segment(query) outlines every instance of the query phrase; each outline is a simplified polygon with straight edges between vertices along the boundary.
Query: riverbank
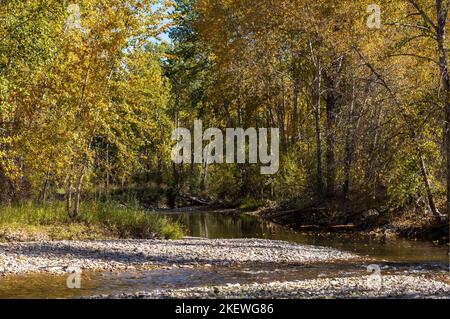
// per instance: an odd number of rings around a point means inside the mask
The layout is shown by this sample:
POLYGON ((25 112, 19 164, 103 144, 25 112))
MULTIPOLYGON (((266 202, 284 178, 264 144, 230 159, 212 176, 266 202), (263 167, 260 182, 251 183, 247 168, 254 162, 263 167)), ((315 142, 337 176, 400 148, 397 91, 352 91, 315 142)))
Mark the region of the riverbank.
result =
POLYGON ((440 244, 449 244, 449 224, 447 215, 442 215, 440 220, 436 220, 427 212, 416 207, 391 209, 381 208, 371 208, 355 205, 349 206, 337 201, 311 203, 310 205, 299 205, 294 203, 280 204, 260 208, 246 213, 295 230, 321 232, 344 233, 367 236, 380 239, 404 238, 411 239, 425 239, 440 244))
POLYGON ((70 240, 95 240, 118 239, 152 239, 156 238, 179 239, 184 236, 182 227, 177 223, 157 215, 151 214, 137 207, 127 207, 118 203, 89 201, 83 203, 79 215, 74 218, 70 218, 67 213, 63 202, 58 201, 46 204, 28 203, 17 205, 0 206, 0 242, 70 240))
POLYGON ((354 260, 364 260, 361 256, 331 248, 295 244, 279 241, 247 239, 225 240, 213 240, 191 238, 177 241, 163 240, 121 240, 99 241, 67 241, 16 243, 6 243, 0 244, 0 275, 43 272, 56 273, 64 273, 70 267, 77 267, 82 270, 97 271, 117 271, 129 269, 150 269, 161 266, 191 266, 196 267, 218 265, 223 266, 243 264, 245 263, 303 265, 319 262, 332 262, 354 260))
POLYGON ((450 299, 450 284, 424 275, 388 275, 381 277, 381 281, 365 276, 342 278, 326 278, 289 282, 275 282, 259 284, 257 283, 245 285, 233 284, 214 287, 201 287, 171 290, 157 290, 150 292, 140 292, 128 294, 96 296, 92 298, 113 299, 275 299, 324 299, 347 298, 405 298, 412 299, 417 298, 450 299))

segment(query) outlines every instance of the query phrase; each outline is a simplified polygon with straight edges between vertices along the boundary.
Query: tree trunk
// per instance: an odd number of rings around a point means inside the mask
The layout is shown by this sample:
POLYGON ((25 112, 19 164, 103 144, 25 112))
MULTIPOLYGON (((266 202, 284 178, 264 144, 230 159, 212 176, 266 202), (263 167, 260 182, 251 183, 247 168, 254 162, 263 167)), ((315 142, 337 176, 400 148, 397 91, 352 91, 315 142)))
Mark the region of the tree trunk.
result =
MULTIPOLYGON (((163 183, 163 165, 161 156, 157 156, 157 179, 156 179, 158 187, 160 187, 163 183)), ((150 167, 148 168, 149 172, 150 172, 150 167)), ((150 182, 150 178, 149 181, 147 182, 150 182)))
POLYGON ((109 200, 110 196, 110 168, 109 149, 109 142, 107 142, 106 149, 106 199, 109 200))
POLYGON ((434 198, 432 193, 429 179, 424 158, 422 154, 419 155, 420 159, 420 164, 421 172, 423 177, 426 190, 427 194, 428 201, 430 209, 435 219, 440 220, 441 215, 437 208, 435 204, 434 198))
POLYGON ((376 112, 376 121, 374 131, 374 135, 370 148, 369 155, 367 158, 367 165, 365 171, 365 180, 370 181, 374 175, 373 170, 373 166, 375 157, 375 153, 377 146, 380 134, 382 118, 383 116, 383 105, 380 105, 380 106, 376 112))
POLYGON ((334 80, 324 72, 324 76, 327 90, 326 107, 326 156, 326 193, 327 197, 333 197, 335 194, 336 166, 335 157, 335 136, 336 114, 337 101, 335 84, 335 80, 334 80))
POLYGON ((80 175, 77 182, 76 195, 74 207, 73 211, 71 215, 71 219, 73 220, 77 218, 79 214, 79 211, 81 200, 82 187, 84 176, 84 168, 83 171, 80 175))
POLYGON ((294 110, 292 120, 292 129, 293 129, 291 142, 294 144, 299 138, 299 99, 300 95, 301 85, 300 79, 296 78, 294 81, 294 95, 293 100, 294 110))
POLYGON ((286 117, 285 100, 285 80, 283 76, 282 83, 282 92, 281 101, 278 105, 277 110, 277 117, 280 130, 281 138, 281 149, 286 151, 287 147, 286 127, 285 124, 286 117))
MULTIPOLYGON (((209 164, 206 157, 205 157, 203 162, 202 169, 202 174, 201 178, 200 189, 202 192, 207 190, 206 189, 208 177, 209 164)), ((210 145, 208 145, 207 148, 208 148, 207 152, 209 155, 210 149, 210 145)))
POLYGON ((72 179, 71 175, 68 179, 67 184, 65 197, 66 203, 66 211, 70 218, 71 214, 72 196, 72 179))
POLYGON ((446 41, 446 26, 449 8, 445 1, 441 0, 436 0, 437 24, 437 37, 439 57, 439 62, 440 76, 442 83, 442 88, 444 103, 446 123, 446 145, 445 149, 447 159, 446 163, 447 173, 447 212, 450 216, 450 145, 449 147, 450 139, 450 79, 448 67, 448 54, 445 47, 446 41))
POLYGON ((351 174, 351 166, 352 166, 355 149, 356 140, 355 131, 356 131, 355 126, 354 120, 355 108, 355 96, 356 90, 355 77, 353 74, 352 89, 352 94, 349 113, 348 120, 348 130, 346 135, 345 148, 344 172, 343 195, 344 199, 347 199, 349 193, 351 174))
POLYGON ((179 193, 180 181, 180 175, 177 168, 177 164, 173 163, 172 164, 173 176, 172 180, 172 184, 170 188, 169 188, 167 192, 167 196, 168 206, 171 208, 176 208, 177 206, 177 201, 179 193))
POLYGON ((322 143, 321 120, 321 70, 320 61, 318 60, 316 67, 316 72, 314 80, 314 100, 313 104, 315 104, 315 120, 316 140, 316 144, 317 152, 316 150, 317 172, 317 194, 319 197, 323 197, 324 191, 323 178, 322 155, 322 143))
POLYGON ((42 203, 45 203, 46 201, 46 196, 49 180, 49 175, 51 175, 47 172, 43 186, 40 198, 42 203))

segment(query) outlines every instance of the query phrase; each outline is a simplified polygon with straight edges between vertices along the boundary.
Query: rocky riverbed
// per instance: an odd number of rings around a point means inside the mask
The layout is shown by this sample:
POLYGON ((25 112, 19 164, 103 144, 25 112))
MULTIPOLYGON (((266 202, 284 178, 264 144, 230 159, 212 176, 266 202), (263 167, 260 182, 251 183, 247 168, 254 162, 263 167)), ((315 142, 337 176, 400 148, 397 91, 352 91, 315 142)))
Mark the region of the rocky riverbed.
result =
POLYGON ((141 298, 148 299, 170 298, 235 299, 243 298, 258 299, 291 298, 450 298, 450 280, 446 269, 439 267, 432 268, 414 266, 408 267, 396 263, 381 265, 381 278, 368 275, 367 265, 377 260, 336 249, 281 241, 256 239, 209 239, 187 238, 179 241, 155 240, 66 241, 17 242, 0 244, 0 276, 6 276, 4 280, 15 277, 39 276, 47 272, 49 277, 61 279, 56 288, 65 287, 65 275, 71 267, 79 268, 89 274, 83 278, 83 284, 89 285, 90 270, 101 275, 107 272, 113 274, 144 274, 140 278, 157 273, 152 270, 160 267, 170 275, 176 273, 176 268, 191 271, 191 275, 201 276, 198 270, 215 276, 219 275, 222 279, 180 283, 170 289, 164 284, 149 288, 145 285, 138 285, 133 289, 133 284, 127 281, 130 286, 123 290, 111 290, 92 292, 78 297, 106 298, 131 299, 141 298), (253 278, 247 277, 247 266, 251 273, 258 274, 253 278), (231 271, 230 276, 224 278, 222 272, 222 268, 224 272, 231 271), (269 272, 271 276, 261 275, 269 272))
POLYGON ((100 241, 71 241, 12 243, 6 243, 0 244, 0 275, 43 272, 56 273, 64 273, 70 267, 77 267, 83 270, 96 271, 117 271, 129 269, 149 269, 153 267, 174 265, 179 266, 211 266, 218 265, 222 266, 255 263, 261 264, 268 263, 295 265, 309 264, 317 262, 332 262, 364 259, 357 255, 335 249, 315 246, 303 245, 279 241, 250 239, 216 240, 189 238, 180 241, 151 240, 122 240, 100 241))
POLYGON ((369 276, 365 276, 342 278, 326 278, 289 282, 275 282, 259 284, 258 283, 246 285, 233 284, 215 287, 203 287, 173 290, 157 290, 150 292, 141 292, 130 294, 96 296, 92 298, 113 299, 236 299, 314 299, 337 298, 405 298, 412 299, 416 298, 450 299, 450 284, 430 278, 425 275, 390 275, 381 277, 381 282, 369 276))

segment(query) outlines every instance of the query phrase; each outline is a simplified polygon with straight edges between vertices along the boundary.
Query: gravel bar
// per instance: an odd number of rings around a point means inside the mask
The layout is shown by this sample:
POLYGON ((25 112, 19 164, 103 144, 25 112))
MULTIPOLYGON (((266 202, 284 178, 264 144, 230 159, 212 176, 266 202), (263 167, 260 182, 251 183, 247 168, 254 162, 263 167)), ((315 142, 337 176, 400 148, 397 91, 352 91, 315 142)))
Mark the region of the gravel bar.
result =
POLYGON ((363 299, 386 298, 423 299, 450 299, 450 285, 443 282, 419 276, 407 275, 390 275, 383 276, 381 285, 373 282, 371 277, 366 276, 343 278, 328 278, 289 282, 274 282, 262 284, 253 284, 247 285, 231 284, 226 286, 193 288, 174 290, 157 290, 150 292, 140 292, 132 294, 126 294, 111 296, 96 296, 91 298, 112 299, 363 299))
POLYGON ((160 240, 122 240, 100 241, 69 241, 14 243, 0 243, 0 275, 33 273, 38 272, 63 273, 69 267, 77 267, 83 270, 98 271, 111 271, 160 266, 199 266, 220 265, 224 266, 248 263, 273 263, 294 264, 298 265, 319 262, 331 262, 364 259, 354 254, 330 248, 296 244, 278 241, 250 239, 216 240, 190 238, 178 241, 160 240))

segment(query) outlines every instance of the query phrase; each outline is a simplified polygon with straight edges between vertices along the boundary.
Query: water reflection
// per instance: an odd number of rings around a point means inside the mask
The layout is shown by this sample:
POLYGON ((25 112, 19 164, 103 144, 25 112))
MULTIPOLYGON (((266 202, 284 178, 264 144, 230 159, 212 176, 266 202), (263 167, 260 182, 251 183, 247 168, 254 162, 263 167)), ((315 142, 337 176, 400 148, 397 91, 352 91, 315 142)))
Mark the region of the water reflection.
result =
POLYGON ((391 262, 416 263, 440 263, 444 266, 449 264, 448 248, 444 246, 437 246, 427 241, 413 241, 404 239, 386 240, 373 239, 366 236, 354 236, 342 234, 310 233, 300 233, 248 215, 213 212, 206 212, 192 213, 186 213, 166 214, 167 217, 180 221, 186 228, 189 236, 214 239, 225 238, 259 238, 289 241, 304 244, 332 247, 356 253, 391 262))

